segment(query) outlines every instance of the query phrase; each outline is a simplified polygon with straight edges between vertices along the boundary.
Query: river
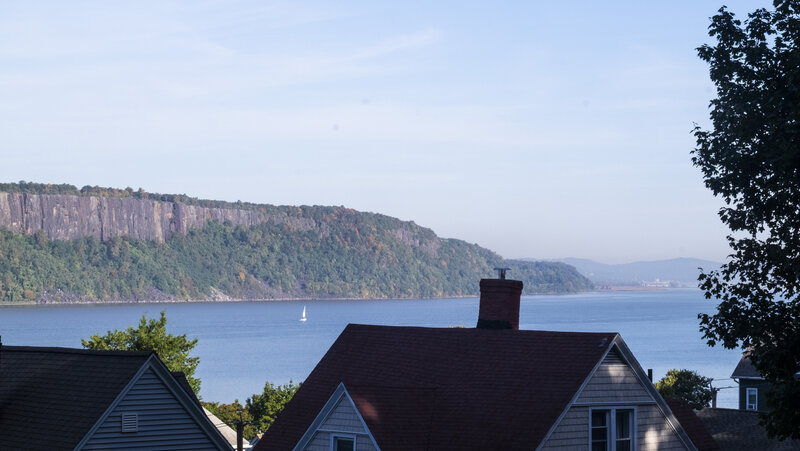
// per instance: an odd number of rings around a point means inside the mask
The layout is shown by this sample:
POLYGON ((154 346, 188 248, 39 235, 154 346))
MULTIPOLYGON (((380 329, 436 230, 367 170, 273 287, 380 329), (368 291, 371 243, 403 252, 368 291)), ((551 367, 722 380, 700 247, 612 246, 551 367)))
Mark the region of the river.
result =
MULTIPOLYGON (((462 326, 475 327, 478 310, 478 298, 425 300, 300 301, 90 305, 0 306, 0 334, 4 345, 80 347, 80 340, 96 333, 136 324, 141 316, 157 317, 161 310, 167 310, 169 332, 199 339, 193 355, 201 357, 196 376, 202 380, 201 397, 208 401, 232 402, 235 398, 243 401, 253 393, 261 392, 266 381, 281 383, 303 381, 348 323, 436 327, 462 326), (305 305, 308 321, 298 321, 305 305)), ((691 288, 656 291, 595 292, 570 295, 522 296, 519 328, 561 331, 619 332, 644 369, 653 368, 656 381, 671 368, 688 368, 715 379, 714 386, 727 387, 736 385, 729 377, 740 357, 739 351, 706 346, 698 330, 697 313, 714 311, 714 302, 704 299, 700 291, 691 288)), ((719 395, 719 407, 737 408, 737 389, 722 389, 719 395)))

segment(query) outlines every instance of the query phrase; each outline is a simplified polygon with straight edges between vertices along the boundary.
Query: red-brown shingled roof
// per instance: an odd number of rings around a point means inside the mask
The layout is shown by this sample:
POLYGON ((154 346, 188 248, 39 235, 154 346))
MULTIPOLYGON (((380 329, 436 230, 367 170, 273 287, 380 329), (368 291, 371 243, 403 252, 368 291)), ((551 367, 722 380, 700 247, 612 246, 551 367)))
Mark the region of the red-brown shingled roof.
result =
POLYGON ((256 447, 256 451, 291 449, 300 439, 340 382, 345 385, 382 450, 418 448, 432 450, 453 449, 531 449, 539 444, 616 337, 616 333, 583 333, 453 328, 449 329, 433 328, 348 325, 256 447))
POLYGON ((699 451, 715 451, 720 450, 720 448, 705 426, 685 400, 684 399, 666 399, 668 406, 678 420, 685 431, 699 451))

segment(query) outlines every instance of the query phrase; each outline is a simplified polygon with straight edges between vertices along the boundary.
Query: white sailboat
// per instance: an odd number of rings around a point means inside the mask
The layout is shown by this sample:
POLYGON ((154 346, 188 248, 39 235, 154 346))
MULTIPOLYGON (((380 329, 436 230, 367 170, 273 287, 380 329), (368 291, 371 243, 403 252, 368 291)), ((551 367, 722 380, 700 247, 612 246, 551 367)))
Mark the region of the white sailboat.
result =
POLYGON ((306 312, 306 306, 304 306, 303 309, 302 315, 300 319, 301 322, 303 322, 307 321, 306 312))

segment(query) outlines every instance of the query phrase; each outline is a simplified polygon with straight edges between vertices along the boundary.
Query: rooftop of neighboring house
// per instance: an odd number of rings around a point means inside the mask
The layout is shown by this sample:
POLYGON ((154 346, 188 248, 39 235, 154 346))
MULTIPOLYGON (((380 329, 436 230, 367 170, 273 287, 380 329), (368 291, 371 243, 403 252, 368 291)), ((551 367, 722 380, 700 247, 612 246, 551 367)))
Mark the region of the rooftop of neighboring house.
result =
POLYGON ((697 416, 694 410, 688 405, 687 401, 680 399, 667 399, 666 401, 671 410, 693 442, 699 451, 713 451, 722 449, 709 432, 702 421, 697 416))
MULTIPOLYGON (((0 449, 69 450, 91 445, 90 440, 106 440, 96 436, 116 407, 125 400, 134 401, 125 397, 134 391, 147 391, 147 396, 164 396, 157 402, 149 401, 147 409, 135 418, 135 431, 124 431, 138 434, 121 440, 127 443, 133 443, 130 438, 140 439, 143 446, 157 442, 167 434, 183 441, 182 432, 195 441, 199 436, 202 443, 216 449, 230 449, 203 413, 199 402, 183 373, 170 373, 154 352, 104 351, 50 347, 7 346, 0 343, 0 449), (184 423, 172 429, 155 429, 149 426, 139 427, 147 418, 160 415, 169 418, 179 418, 184 423), (32 436, 41 436, 44 432, 46 439, 31 442, 32 436), (141 382, 144 378, 153 376, 158 381, 154 387, 151 379, 141 382)), ((108 434, 110 430, 105 429, 101 434, 108 434)))
POLYGON ((2 410, 0 417, 0 444, 10 446, 18 441, 23 450, 31 437, 46 432, 50 443, 54 446, 75 446, 90 429, 152 354, 152 352, 96 351, 51 347, 4 346, 0 347, 0 406, 2 410))
POLYGON ((800 450, 800 440, 790 440, 780 441, 768 438, 764 427, 759 424, 759 416, 758 412, 733 409, 713 408, 704 408, 696 413, 697 417, 702 421, 708 431, 722 450, 733 450, 750 451, 754 450, 765 451, 777 451, 800 450))
POLYGON ((731 378, 736 379, 763 379, 763 378, 756 368, 753 365, 750 359, 747 355, 747 353, 744 353, 736 367, 732 373, 731 378))

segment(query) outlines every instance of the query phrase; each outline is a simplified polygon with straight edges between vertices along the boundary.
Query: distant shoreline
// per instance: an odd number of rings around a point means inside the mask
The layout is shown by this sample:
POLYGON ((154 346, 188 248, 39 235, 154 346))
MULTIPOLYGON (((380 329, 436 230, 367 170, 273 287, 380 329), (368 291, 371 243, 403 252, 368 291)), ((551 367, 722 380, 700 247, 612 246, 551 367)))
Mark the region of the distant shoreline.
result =
POLYGON ((603 286, 591 291, 600 292, 627 291, 663 291, 673 289, 682 288, 680 287, 658 287, 636 286, 603 286))
POLYGON ((473 296, 451 296, 431 298, 420 297, 408 298, 348 298, 344 297, 330 298, 280 298, 258 299, 203 299, 181 300, 152 300, 130 301, 102 301, 98 302, 84 301, 58 302, 38 302, 34 301, 18 302, 0 302, 0 307, 11 306, 54 306, 79 305, 83 306, 100 305, 132 305, 175 304, 222 303, 267 302, 328 301, 360 301, 423 300, 429 299, 433 300, 450 299, 478 298, 478 295, 473 296))
MULTIPOLYGON (((38 302, 34 301, 18 302, 0 302, 0 308, 8 306, 57 306, 74 305, 78 306, 107 305, 154 305, 210 303, 277 302, 291 302, 306 301, 310 302, 325 301, 390 301, 458 299, 479 298, 478 294, 473 295, 434 297, 384 298, 354 298, 342 297, 320 298, 301 298, 297 297, 250 299, 201 299, 179 300, 151 300, 129 301, 80 301, 58 302, 38 302)), ((689 289, 698 289, 694 287, 654 287, 632 286, 603 286, 593 290, 571 293, 539 293, 525 296, 554 296, 598 292, 629 292, 640 291, 644 292, 689 289)))

